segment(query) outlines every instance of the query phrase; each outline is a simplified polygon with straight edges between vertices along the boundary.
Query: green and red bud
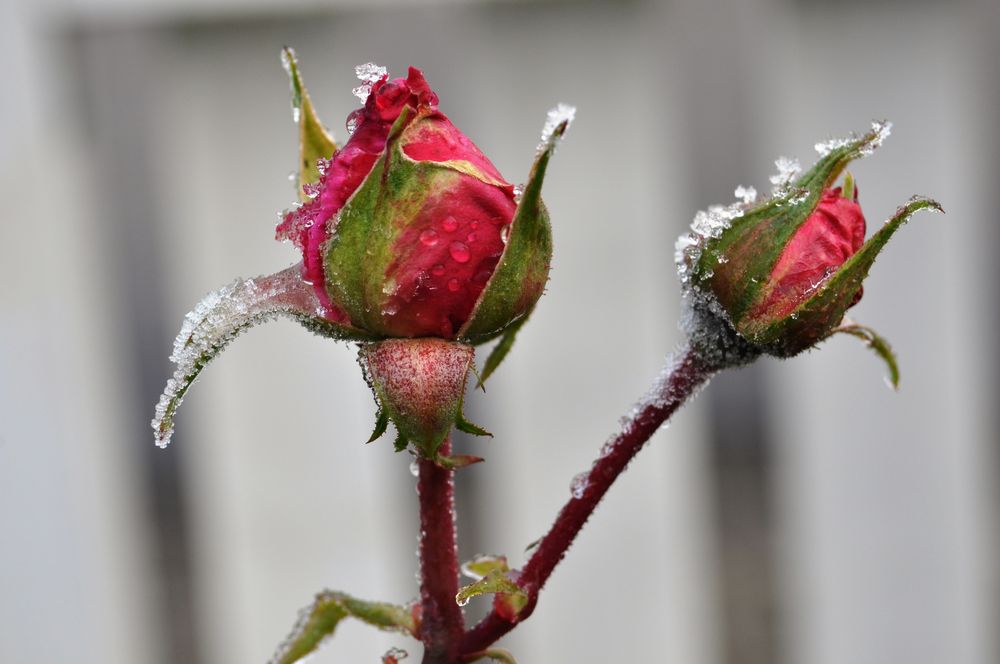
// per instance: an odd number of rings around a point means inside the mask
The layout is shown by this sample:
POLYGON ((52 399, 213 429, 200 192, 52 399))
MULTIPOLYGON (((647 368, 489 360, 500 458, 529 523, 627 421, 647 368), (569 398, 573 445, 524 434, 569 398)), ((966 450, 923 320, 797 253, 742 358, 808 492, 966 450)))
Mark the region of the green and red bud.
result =
POLYGON ((839 330, 846 311, 862 297, 862 283, 876 257, 889 238, 915 211, 925 208, 940 210, 940 206, 930 199, 913 198, 865 243, 866 225, 853 179, 848 173, 842 187, 834 184, 851 160, 871 153, 888 135, 890 124, 877 122, 865 136, 817 145, 822 158, 809 170, 793 181, 797 168, 788 160, 778 160, 780 173, 771 180, 778 185, 773 197, 757 204, 750 195, 740 203, 699 213, 690 233, 679 240, 677 257, 680 276, 693 304, 699 327, 712 320, 724 323, 737 337, 720 345, 719 335, 693 335, 695 344, 707 337, 716 347, 707 350, 718 355, 718 345, 737 351, 719 356, 722 363, 733 363, 764 353, 786 358, 798 354, 839 330))
MULTIPOLYGON (((545 288, 551 257, 551 234, 548 215, 537 194, 518 203, 514 186, 506 181, 487 158, 437 107, 437 98, 418 69, 410 68, 408 77, 389 80, 385 70, 370 64, 358 68, 367 84, 358 90, 366 103, 348 118, 352 134, 346 144, 321 163, 319 181, 304 185, 312 198, 286 214, 278 228, 278 238, 291 240, 303 251, 303 277, 315 286, 328 318, 381 338, 435 337, 481 343, 498 335, 529 312, 545 288), (515 283, 506 275, 516 273, 515 283)), ((540 188, 545 168, 536 168, 528 187, 540 188)), ((546 160, 552 146, 541 150, 546 160)))

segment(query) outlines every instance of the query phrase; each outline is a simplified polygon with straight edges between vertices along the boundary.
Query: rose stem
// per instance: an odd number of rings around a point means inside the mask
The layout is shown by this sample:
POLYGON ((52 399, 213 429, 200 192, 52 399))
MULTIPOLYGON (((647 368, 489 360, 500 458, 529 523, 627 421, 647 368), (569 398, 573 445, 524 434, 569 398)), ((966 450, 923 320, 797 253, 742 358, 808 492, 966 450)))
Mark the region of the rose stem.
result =
MULTIPOLYGON (((587 477, 585 488, 579 497, 572 497, 562 508, 551 527, 520 572, 518 583, 528 593, 528 603, 518 616, 518 622, 527 619, 533 611, 541 589, 609 488, 651 436, 715 371, 707 367, 691 349, 685 349, 677 355, 678 359, 670 365, 669 374, 657 382, 635 412, 626 419, 621 432, 609 441, 608 451, 595 461, 587 477)), ((471 653, 485 649, 515 627, 517 623, 506 620, 494 610, 463 635, 461 653, 471 653)))
MULTIPOLYGON (((422 613, 420 633, 425 649, 423 664, 452 664, 457 661, 458 646, 464 629, 463 613, 456 602, 459 574, 458 569, 455 524, 453 470, 443 469, 430 460, 421 458, 418 462, 418 478, 417 487, 420 511, 420 529, 419 547, 421 582, 421 603, 422 613)), ((438 452, 445 457, 451 453, 450 436, 441 445, 438 452)))

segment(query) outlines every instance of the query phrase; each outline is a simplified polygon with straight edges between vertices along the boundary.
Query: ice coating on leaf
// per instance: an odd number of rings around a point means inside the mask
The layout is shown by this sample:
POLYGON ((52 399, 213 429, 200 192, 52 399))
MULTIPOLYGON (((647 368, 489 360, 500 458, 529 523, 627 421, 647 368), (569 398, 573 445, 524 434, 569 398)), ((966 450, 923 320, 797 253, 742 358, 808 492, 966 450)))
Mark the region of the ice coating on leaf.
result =
POLYGON ((355 66, 355 71, 357 78, 361 81, 360 85, 352 89, 352 93, 363 102, 367 100, 374 84, 383 78, 387 77, 387 69, 372 62, 369 62, 355 66))
POLYGON ((300 263, 272 275, 236 281, 225 287, 209 294, 186 316, 175 342, 170 358, 176 365, 176 370, 169 380, 156 408, 152 425, 157 446, 164 448, 169 444, 173 431, 174 415, 189 388, 206 364, 210 361, 241 333, 254 326, 283 315, 295 320, 319 335, 337 338, 357 337, 348 329, 323 318, 323 311, 312 287, 299 277, 300 263))
POLYGON ((558 141, 565 133, 575 118, 576 111, 576 107, 568 104, 560 103, 548 111, 545 123, 541 133, 541 139, 537 148, 539 152, 543 151, 550 146, 554 149, 558 141))
POLYGON ((269 660, 269 664, 291 664, 302 661, 326 644, 343 618, 352 617, 381 630, 397 632, 411 636, 416 634, 417 626, 410 608, 388 603, 361 600, 340 592, 325 590, 316 595, 314 602, 300 611, 298 619, 290 634, 269 660))

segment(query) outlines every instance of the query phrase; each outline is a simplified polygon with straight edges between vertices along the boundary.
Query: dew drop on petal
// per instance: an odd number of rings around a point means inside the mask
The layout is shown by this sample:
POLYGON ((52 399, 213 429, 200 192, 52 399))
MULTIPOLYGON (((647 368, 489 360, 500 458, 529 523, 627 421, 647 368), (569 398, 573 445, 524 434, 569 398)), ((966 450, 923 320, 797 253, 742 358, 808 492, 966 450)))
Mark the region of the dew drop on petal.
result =
POLYGON ((458 223, 456 219, 452 216, 448 216, 441 223, 442 227, 445 232, 453 232, 458 228, 458 223))
POLYGON ((468 246, 464 243, 456 241, 450 244, 449 248, 449 252, 453 260, 459 263, 465 263, 469 261, 471 254, 468 246))
POLYGON ((473 232, 468 234, 466 239, 469 244, 474 243, 477 241, 478 237, 477 233, 473 232))
POLYGON ((447 287, 449 291, 453 292, 457 292, 460 288, 460 284, 458 278, 451 278, 447 283, 447 287))
POLYGON ((426 246, 431 247, 435 246, 438 242, 438 233, 433 229, 426 229, 420 233, 419 239, 421 243, 426 246))
POLYGON ((435 264, 431 269, 431 273, 436 276, 442 276, 445 272, 445 268, 443 264, 435 264))

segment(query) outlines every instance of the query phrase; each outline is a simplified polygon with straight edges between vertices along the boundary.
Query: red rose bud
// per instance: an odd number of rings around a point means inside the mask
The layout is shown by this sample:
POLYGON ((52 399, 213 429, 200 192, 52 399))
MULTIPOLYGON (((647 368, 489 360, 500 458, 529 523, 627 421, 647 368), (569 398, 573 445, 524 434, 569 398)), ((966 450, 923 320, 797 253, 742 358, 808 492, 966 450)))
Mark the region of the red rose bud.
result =
MULTIPOLYGON (((873 152, 889 133, 889 123, 873 123, 873 130, 863 136, 817 144, 822 158, 796 181, 797 163, 783 158, 778 160, 779 174, 771 178, 776 187, 773 197, 757 204, 754 190, 740 186, 736 193, 743 201, 698 214, 690 233, 678 240, 678 269, 693 312, 689 318, 692 340, 713 361, 721 365, 745 363, 761 352, 787 358, 811 347, 840 329, 846 310, 860 299, 863 281, 875 259, 893 233, 917 210, 928 208, 942 210, 936 202, 925 198, 912 198, 865 243, 865 221, 853 180, 848 173, 843 187, 832 186, 850 161, 873 152)), ((893 365, 887 345, 869 330, 869 342, 893 365)))
MULTIPOLYGON (((549 218, 538 196, 545 165, 535 167, 520 205, 511 186, 476 146, 437 109, 437 98, 418 69, 410 68, 407 78, 389 79, 384 69, 369 64, 357 68, 364 84, 355 90, 366 103, 349 117, 350 140, 320 164, 318 181, 304 186, 311 199, 285 215, 277 230, 278 239, 290 239, 303 251, 303 277, 314 286, 328 318, 378 337, 434 337, 480 343, 491 339, 527 315, 543 291, 552 254, 549 218)), ((546 163, 555 143, 553 138, 543 149, 537 161, 546 163)))
POLYGON ((489 435, 461 417, 461 400, 475 345, 503 335, 484 365, 482 381, 498 366, 545 287, 551 255, 551 230, 540 192, 548 161, 573 117, 573 109, 561 106, 552 111, 521 199, 477 147, 437 109, 437 100, 420 71, 411 67, 407 77, 389 80, 384 68, 369 64, 356 68, 363 84, 353 90, 365 103, 347 119, 351 138, 340 149, 319 120, 301 78, 294 52, 286 47, 281 55, 291 81, 293 117, 299 125, 301 205, 285 214, 277 230, 278 238, 292 240, 302 252, 303 262, 272 275, 243 280, 208 295, 185 320, 171 357, 178 367, 161 397, 152 424, 158 445, 166 447, 172 433, 175 412, 201 371, 241 332, 280 316, 291 318, 321 336, 364 342, 361 358, 381 409, 373 440, 393 421, 400 435, 397 448, 409 445, 445 467, 458 468, 479 460, 470 456, 437 457, 437 448, 452 426, 473 434, 489 435), (383 339, 418 337, 401 345, 383 339))

